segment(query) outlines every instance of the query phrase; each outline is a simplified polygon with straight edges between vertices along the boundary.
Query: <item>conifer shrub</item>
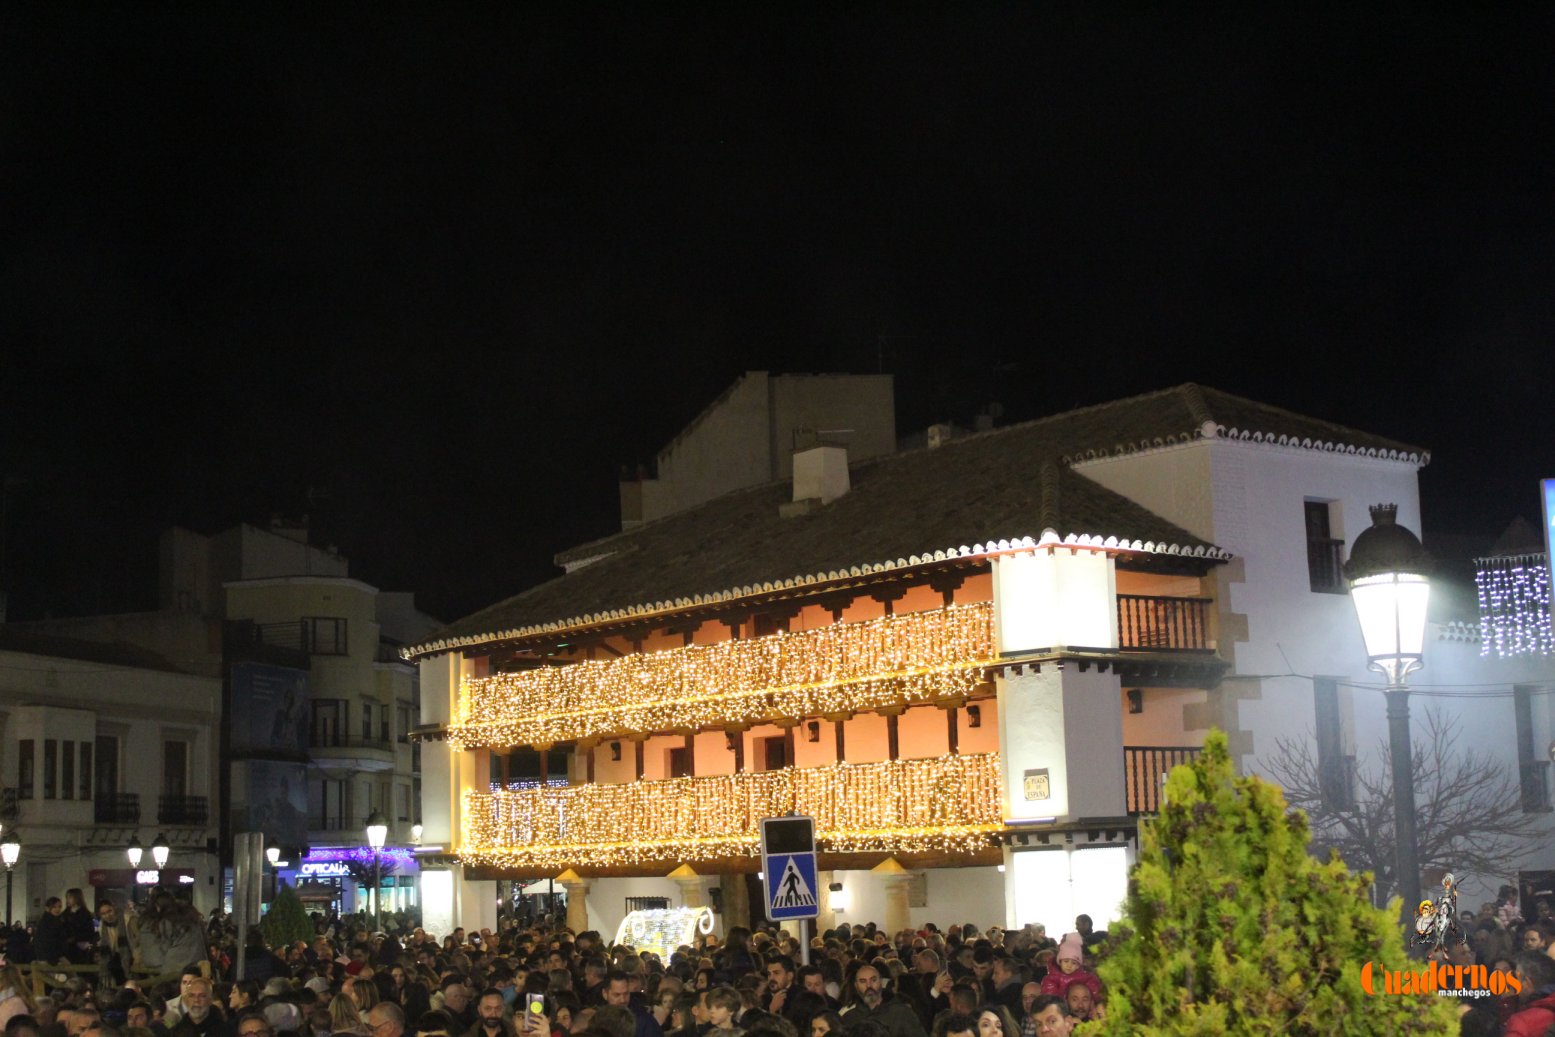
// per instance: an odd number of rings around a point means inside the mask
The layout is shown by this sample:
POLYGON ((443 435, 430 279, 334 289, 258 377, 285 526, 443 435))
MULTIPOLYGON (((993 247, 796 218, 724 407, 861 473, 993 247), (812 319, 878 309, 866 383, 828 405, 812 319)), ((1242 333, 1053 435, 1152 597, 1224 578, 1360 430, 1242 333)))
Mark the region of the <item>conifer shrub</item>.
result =
POLYGON ((314 928, 300 899, 291 885, 281 882, 269 909, 261 920, 261 928, 268 946, 272 948, 282 948, 299 941, 311 941, 314 936, 314 928))
POLYGON ((1098 970, 1106 988, 1105 1021, 1083 1025, 1076 1033, 1140 1037, 1217 1037, 1221 1035, 1336 1035, 1457 1034, 1456 1001, 1427 994, 1387 994, 1378 979, 1371 995, 1362 987, 1361 972, 1368 960, 1379 977, 1384 969, 1420 971, 1426 964, 1407 959, 1398 901, 1385 911, 1369 904, 1370 875, 1352 875, 1337 855, 1320 862, 1307 853, 1309 834, 1305 814, 1288 810, 1280 787, 1235 773, 1224 733, 1213 731, 1197 759, 1170 772, 1159 817, 1143 825, 1138 863, 1130 879, 1118 941, 1098 970))

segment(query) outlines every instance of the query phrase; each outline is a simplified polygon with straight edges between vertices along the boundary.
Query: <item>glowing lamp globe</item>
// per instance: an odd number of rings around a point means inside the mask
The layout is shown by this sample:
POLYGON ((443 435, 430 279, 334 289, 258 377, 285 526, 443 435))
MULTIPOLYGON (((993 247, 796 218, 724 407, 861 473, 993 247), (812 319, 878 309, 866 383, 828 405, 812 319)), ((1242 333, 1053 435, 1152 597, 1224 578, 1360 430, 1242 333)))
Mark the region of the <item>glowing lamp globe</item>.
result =
POLYGON ((1416 534, 1397 523, 1397 505, 1381 504, 1370 507, 1373 525, 1357 536, 1344 570, 1361 628, 1371 669, 1384 673, 1390 686, 1401 686, 1406 675, 1421 667, 1427 620, 1430 560, 1416 534))
POLYGON ((365 828, 368 845, 375 850, 381 850, 387 838, 388 826, 387 818, 380 812, 375 810, 367 818, 365 828))

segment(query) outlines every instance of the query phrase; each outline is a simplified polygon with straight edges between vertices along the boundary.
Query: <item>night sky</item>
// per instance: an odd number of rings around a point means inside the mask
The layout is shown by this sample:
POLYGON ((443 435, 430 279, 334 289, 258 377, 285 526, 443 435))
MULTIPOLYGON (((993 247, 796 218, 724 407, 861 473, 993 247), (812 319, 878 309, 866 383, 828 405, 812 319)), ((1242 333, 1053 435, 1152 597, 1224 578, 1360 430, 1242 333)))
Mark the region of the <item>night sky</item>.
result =
POLYGON ((743 370, 894 372, 902 434, 1000 402, 1011 421, 1193 380, 1428 447, 1425 534, 1498 534, 1516 514, 1537 519, 1536 479, 1555 473, 1550 347, 1555 336, 1554 13, 1399 4, 1322 12, 1191 5, 887 5, 854 11, 794 5, 125 4, 39 3, 0 10, 0 342, 0 473, 6 477, 5 583, 13 620, 154 606, 157 531, 175 522, 204 532, 309 512, 317 542, 339 545, 358 575, 450 620, 553 574, 553 552, 616 529, 619 466, 644 462, 743 370))

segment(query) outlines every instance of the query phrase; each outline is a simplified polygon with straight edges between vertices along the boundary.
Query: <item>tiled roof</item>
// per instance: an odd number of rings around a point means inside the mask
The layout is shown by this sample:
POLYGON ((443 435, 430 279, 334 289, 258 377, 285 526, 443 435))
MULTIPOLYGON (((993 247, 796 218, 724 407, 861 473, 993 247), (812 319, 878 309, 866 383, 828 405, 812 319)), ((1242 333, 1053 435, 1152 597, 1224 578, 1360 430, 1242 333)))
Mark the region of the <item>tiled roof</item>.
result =
POLYGON ((153 652, 128 643, 101 643, 23 631, 12 627, 0 626, 0 650, 104 665, 178 673, 184 672, 163 657, 153 652))
POLYGON ((558 563, 603 558, 449 625, 406 653, 412 657, 493 641, 512 640, 803 586, 995 551, 1051 530, 1062 540, 1111 545, 1148 553, 1193 556, 1211 564, 1229 555, 1075 471, 1068 465, 1117 453, 1151 449, 1212 435, 1424 462, 1425 452, 1416 448, 1192 384, 1148 395, 1069 412, 852 465, 849 493, 802 516, 780 517, 778 507, 792 496, 788 480, 743 490, 557 555, 558 563))
POLYGON ((1421 464, 1429 462, 1428 450, 1191 383, 1169 389, 1055 415, 1000 431, 1041 430, 1044 437, 1070 464, 1113 455, 1133 453, 1209 436, 1269 443, 1303 449, 1373 456, 1421 464))

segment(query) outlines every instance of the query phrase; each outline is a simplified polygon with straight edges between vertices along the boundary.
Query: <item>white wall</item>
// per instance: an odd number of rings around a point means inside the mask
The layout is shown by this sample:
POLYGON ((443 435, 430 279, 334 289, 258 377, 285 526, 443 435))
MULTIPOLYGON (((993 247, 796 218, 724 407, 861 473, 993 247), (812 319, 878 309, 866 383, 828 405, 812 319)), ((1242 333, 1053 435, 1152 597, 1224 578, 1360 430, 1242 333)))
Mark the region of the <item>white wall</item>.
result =
POLYGON ((661 877, 643 878, 592 878, 587 896, 590 928, 597 930, 607 942, 612 940, 626 914, 626 897, 666 897, 671 907, 682 906, 680 888, 674 881, 661 877))
MULTIPOLYGON (((216 835, 219 805, 215 775, 221 684, 219 679, 17 652, 0 652, 0 774, 9 788, 17 784, 19 739, 34 739, 34 798, 19 801, 15 826, 23 835, 22 859, 15 873, 13 898, 16 916, 37 917, 45 898, 79 886, 92 896, 86 877, 92 868, 128 869, 122 848, 133 835, 148 847, 161 830, 171 845, 170 868, 194 868, 197 878, 192 890, 196 905, 208 910, 215 905, 220 888, 213 883, 215 859, 205 853, 206 839, 216 835), (99 734, 120 738, 118 791, 139 795, 142 824, 117 826, 111 847, 97 842, 106 830, 95 823, 93 799, 79 799, 81 771, 78 750, 71 799, 58 786, 55 799, 43 798, 44 738, 92 743, 99 734), (209 823, 205 826, 167 826, 157 822, 158 799, 162 788, 163 739, 189 741, 189 794, 209 798, 209 823)), ((55 773, 63 771, 62 748, 55 773)))
MULTIPOLYGON (((1339 678, 1348 744, 1354 745, 1358 766, 1386 775, 1387 709, 1379 674, 1367 671, 1359 627, 1349 595, 1316 593, 1310 589, 1305 546, 1304 501, 1330 501, 1334 536, 1347 542, 1344 554, 1370 523, 1369 505, 1396 502, 1399 523, 1422 534, 1417 468, 1411 463, 1212 438, 1147 453, 1077 465, 1078 472, 1136 501, 1236 555, 1236 561, 1215 571, 1222 654, 1234 662, 1233 672, 1211 696, 1234 701, 1229 713, 1243 733, 1242 771, 1260 774, 1280 737, 1310 743, 1315 723, 1313 676, 1339 678)), ((1425 740, 1425 710, 1434 707, 1453 720, 1461 748, 1488 752, 1500 762, 1515 786, 1519 772, 1511 685, 1524 682, 1548 688, 1555 680, 1555 661, 1543 658, 1506 660, 1480 658, 1478 645, 1442 640, 1435 633, 1427 639, 1424 668, 1411 677, 1412 738, 1417 748, 1425 740)), ((1545 835, 1524 870, 1555 870, 1555 827, 1541 814, 1545 835)), ((1502 876, 1465 876, 1464 902, 1492 898, 1498 882, 1515 879, 1510 866, 1502 876)), ((1534 696, 1535 745, 1541 753, 1555 738, 1547 697, 1534 696)), ((1448 593, 1463 598, 1464 588, 1433 589, 1433 617, 1448 614, 1448 593)))
MULTIPOLYGON (((1005 923, 1004 875, 995 867, 931 869, 927 871, 927 906, 909 908, 909 923, 917 928, 928 922, 934 922, 942 929, 951 924, 970 922, 982 927, 1005 923)), ((868 871, 834 871, 832 881, 842 883, 848 902, 846 910, 835 913, 837 923, 861 924, 872 921, 883 926, 886 915, 884 880, 868 871)))

